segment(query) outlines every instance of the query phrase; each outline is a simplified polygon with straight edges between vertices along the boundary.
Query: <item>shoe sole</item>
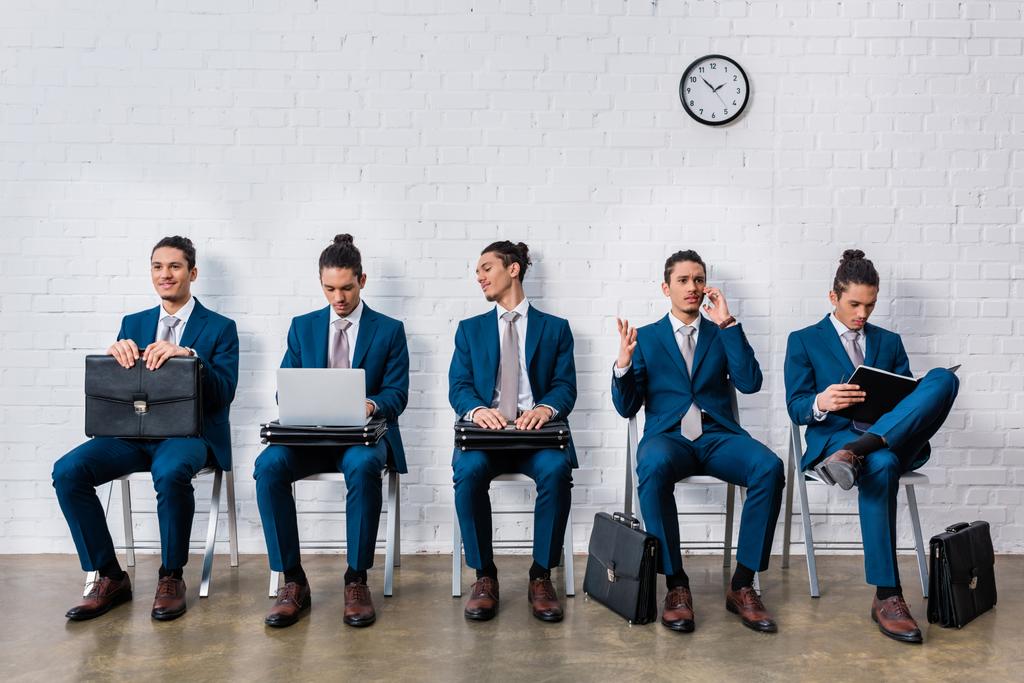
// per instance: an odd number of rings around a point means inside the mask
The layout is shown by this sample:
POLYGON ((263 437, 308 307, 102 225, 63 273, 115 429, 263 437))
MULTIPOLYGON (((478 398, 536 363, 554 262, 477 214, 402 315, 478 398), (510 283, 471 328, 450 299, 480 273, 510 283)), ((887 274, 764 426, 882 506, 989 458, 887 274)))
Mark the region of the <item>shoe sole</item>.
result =
POLYGON ((902 642, 913 644, 923 644, 923 637, 920 635, 913 635, 899 634, 889 631, 882 626, 873 609, 871 612, 871 618, 873 622, 877 624, 880 632, 890 638, 902 642))
POLYGON ((816 472, 830 483, 839 486, 842 490, 847 491, 853 488, 856 478, 851 468, 835 464, 823 463, 814 468, 816 472))
POLYGON ((695 623, 691 621, 679 623, 667 622, 662 618, 661 623, 664 627, 676 632, 687 633, 692 633, 695 629, 695 623))
POLYGON ((86 621, 96 618, 105 614, 114 608, 131 600, 133 596, 130 590, 126 595, 117 598, 110 603, 106 608, 99 611, 83 614, 73 614, 69 611, 65 616, 69 621, 86 621))
POLYGON ((739 616, 743 625, 752 630, 763 633, 777 633, 778 629, 776 624, 766 626, 751 622, 743 618, 738 609, 731 603, 727 601, 726 606, 727 611, 736 615, 739 616))
POLYGON ((561 622, 565 616, 561 614, 556 615, 552 614, 551 615, 541 614, 533 611, 533 616, 537 619, 544 622, 551 623, 561 622))
POLYGON ((311 600, 307 599, 292 619, 288 620, 282 620, 272 621, 268 618, 264 620, 265 625, 275 628, 281 628, 291 626, 298 622, 302 614, 310 609, 311 605, 311 600))
POLYGON ((373 617, 368 619, 348 619, 346 618, 342 620, 346 625, 357 628, 367 627, 375 623, 377 617, 373 617))
POLYGON ((476 613, 464 612, 464 616, 467 620, 476 621, 488 621, 492 619, 496 616, 497 610, 490 612, 482 612, 476 613))
POLYGON ((154 620, 161 621, 172 621, 184 615, 187 610, 187 606, 179 611, 175 612, 165 612, 159 613, 155 612, 151 612, 151 616, 154 620))

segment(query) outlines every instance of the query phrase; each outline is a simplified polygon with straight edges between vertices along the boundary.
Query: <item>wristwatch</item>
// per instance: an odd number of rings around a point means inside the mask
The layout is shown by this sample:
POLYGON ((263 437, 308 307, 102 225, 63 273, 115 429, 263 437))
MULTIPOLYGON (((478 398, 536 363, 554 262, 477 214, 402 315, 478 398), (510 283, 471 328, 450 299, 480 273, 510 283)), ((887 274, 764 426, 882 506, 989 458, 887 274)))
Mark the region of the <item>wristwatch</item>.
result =
POLYGON ((731 316, 719 324, 720 329, 724 329, 736 322, 735 316, 731 316))

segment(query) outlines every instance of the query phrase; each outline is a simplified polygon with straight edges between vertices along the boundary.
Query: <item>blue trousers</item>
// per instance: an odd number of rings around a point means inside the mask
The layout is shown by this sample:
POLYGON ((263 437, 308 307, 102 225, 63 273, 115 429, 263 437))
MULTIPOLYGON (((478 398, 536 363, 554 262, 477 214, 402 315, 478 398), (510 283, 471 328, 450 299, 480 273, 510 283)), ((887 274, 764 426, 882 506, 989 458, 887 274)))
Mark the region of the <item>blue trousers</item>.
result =
POLYGON ((505 451, 489 453, 477 450, 466 451, 456 450, 453 460, 455 500, 456 510, 462 534, 467 565, 475 569, 484 569, 493 562, 491 507, 489 493, 490 482, 500 474, 518 473, 525 474, 535 482, 537 492, 534 515, 533 559, 543 568, 552 568, 559 564, 571 504, 572 468, 568 455, 563 451, 550 449, 535 451, 505 451))
POLYGON ((343 449, 324 447, 268 446, 257 458, 254 472, 258 505, 267 546, 270 570, 282 572, 300 565, 300 552, 295 500, 292 491, 292 483, 314 474, 328 472, 343 472, 346 485, 346 529, 347 563, 355 571, 364 571, 372 566, 382 506, 382 471, 386 466, 387 446, 382 440, 373 446, 353 446, 343 449))
POLYGON ((644 438, 637 452, 637 472, 639 501, 647 531, 660 539, 660 571, 668 575, 676 574, 682 570, 678 516, 674 492, 675 484, 682 479, 695 475, 709 475, 747 489, 746 499, 743 505, 737 548, 737 561, 750 569, 762 571, 768 568, 774 533, 780 509, 785 479, 784 463, 767 447, 750 437, 734 433, 716 424, 705 424, 703 434, 693 442, 674 431, 644 438))
MULTIPOLYGON (((900 585, 896 559, 896 502, 901 474, 922 466, 927 458, 920 456, 924 447, 941 426, 950 411, 958 391, 959 381, 953 373, 943 369, 934 369, 921 379, 914 391, 867 430, 886 439, 887 447, 868 455, 857 481, 859 514, 864 550, 866 580, 870 585, 890 587, 900 585)), ((824 452, 830 454, 856 439, 861 433, 851 429, 833 434, 824 452)))
POLYGON ((156 493, 162 564, 172 570, 184 567, 188 559, 189 543, 195 506, 192 478, 208 462, 208 445, 199 438, 173 438, 157 441, 140 441, 111 438, 96 438, 82 444, 59 459, 54 465, 52 479, 60 507, 69 525, 83 571, 95 571, 116 558, 114 547, 102 506, 96 494, 96 487, 130 473, 151 471, 156 493))

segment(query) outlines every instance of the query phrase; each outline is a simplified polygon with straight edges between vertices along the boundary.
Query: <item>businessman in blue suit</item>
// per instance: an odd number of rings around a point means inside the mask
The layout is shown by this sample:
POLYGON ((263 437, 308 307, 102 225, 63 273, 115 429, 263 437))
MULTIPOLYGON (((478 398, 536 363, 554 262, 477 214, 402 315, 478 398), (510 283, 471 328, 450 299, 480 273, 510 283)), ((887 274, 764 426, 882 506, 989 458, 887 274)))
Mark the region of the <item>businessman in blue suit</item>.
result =
POLYGON ((358 628, 373 624, 376 616, 367 582, 367 570, 372 567, 382 505, 382 470, 389 464, 401 473, 408 472, 397 419, 407 406, 409 383, 409 359, 403 323, 372 310, 360 297, 367 278, 362 268, 361 257, 349 234, 341 234, 322 252, 319 263, 320 283, 329 306, 295 318, 289 330, 282 368, 363 368, 366 382, 366 416, 384 416, 389 427, 386 436, 373 446, 358 445, 345 448, 270 445, 258 456, 255 466, 257 500, 266 539, 271 569, 285 574, 285 583, 264 622, 271 627, 291 626, 311 604, 311 589, 301 564, 295 502, 291 486, 294 481, 322 472, 343 472, 346 484, 346 519, 347 569, 344 576, 344 623, 358 628))
POLYGON ((872 425, 855 422, 831 413, 864 401, 866 392, 846 381, 860 364, 911 377, 909 360, 899 335, 867 322, 876 305, 880 278, 871 261, 866 259, 862 250, 845 250, 828 297, 835 310, 817 324, 792 333, 788 340, 785 364, 785 381, 789 416, 797 424, 806 425, 806 448, 800 468, 814 469, 826 483, 839 485, 847 491, 857 484, 867 583, 877 586, 870 613, 884 635, 904 642, 921 643, 923 637, 902 595, 896 559, 896 503, 900 474, 923 466, 930 456, 929 440, 942 425, 952 406, 958 390, 957 376, 945 369, 934 369, 924 376, 910 395, 872 425))
MULTIPOLYGON (((530 261, 527 244, 504 241, 492 243, 482 251, 475 273, 486 300, 496 303, 493 309, 459 323, 449 375, 449 400, 458 418, 471 420, 480 427, 499 430, 511 425, 520 430, 538 429, 553 418, 566 419, 573 408, 577 395, 572 333, 566 320, 540 311, 526 299, 522 283, 530 261)), ((456 509, 463 537, 467 564, 478 574, 463 614, 469 620, 488 620, 496 615, 499 599, 497 571, 493 557, 489 483, 503 473, 523 473, 535 481, 537 489, 534 524, 533 563, 529 571, 528 600, 535 618, 556 623, 564 614, 550 577, 550 569, 558 564, 571 503, 572 469, 578 465, 571 443, 565 451, 552 449, 488 452, 481 450, 454 451, 453 462, 456 509)))
POLYGON ((99 576, 82 603, 66 612, 70 620, 92 619, 133 598, 130 580, 118 563, 101 503, 94 488, 131 472, 151 471, 156 492, 162 562, 151 616, 158 620, 173 620, 186 612, 183 568, 187 561, 195 504, 191 480, 203 466, 214 464, 227 471, 231 468, 229 410, 237 385, 239 344, 235 322, 204 307, 189 291, 197 277, 196 252, 190 240, 177 236, 161 239, 151 251, 151 279, 161 302, 160 306, 124 317, 115 343, 106 351, 127 369, 142 361, 150 371, 161 367, 169 357, 198 357, 203 365, 203 437, 173 438, 151 441, 96 437, 72 450, 54 463, 53 481, 60 507, 68 522, 84 571, 97 571, 99 576))
POLYGON ((785 480, 783 462, 769 449, 751 437, 733 418, 730 382, 742 393, 756 393, 762 386, 762 374, 753 351, 720 290, 706 285, 706 266, 696 251, 678 251, 666 260, 662 290, 671 303, 670 312, 659 321, 637 329, 619 319, 620 353, 613 369, 612 396, 617 412, 624 417, 632 417, 644 406, 646 420, 637 455, 639 502, 648 531, 660 540, 660 570, 665 573, 668 588, 661 623, 678 632, 691 632, 695 628, 692 596, 680 551, 680 535, 674 492, 676 481, 702 473, 747 488, 737 547, 737 567, 726 595, 726 609, 738 615, 745 626, 761 632, 775 632, 778 626, 753 588, 754 573, 767 569, 785 480))

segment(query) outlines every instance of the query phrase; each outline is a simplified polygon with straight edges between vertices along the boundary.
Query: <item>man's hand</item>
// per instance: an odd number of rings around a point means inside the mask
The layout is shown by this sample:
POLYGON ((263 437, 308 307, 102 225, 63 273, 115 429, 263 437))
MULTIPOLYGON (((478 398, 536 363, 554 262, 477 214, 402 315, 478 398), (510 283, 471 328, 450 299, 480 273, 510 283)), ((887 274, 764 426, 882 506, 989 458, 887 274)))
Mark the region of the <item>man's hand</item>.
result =
POLYGON ((539 429, 553 418, 553 412, 546 406, 538 406, 530 410, 525 411, 515 420, 515 425, 518 429, 525 430, 539 429))
POLYGON ((704 292, 706 299, 703 308, 713 322, 719 325, 731 317, 726 299, 720 289, 713 287, 705 287, 704 292))
POLYGON ((472 420, 476 425, 483 428, 499 430, 504 428, 507 423, 506 419, 497 409, 482 407, 473 412, 472 420))
POLYGON ((616 365, 619 368, 624 368, 632 364, 632 356, 637 344, 637 331, 635 327, 630 327, 627 320, 617 318, 617 326, 620 339, 620 347, 616 365))
POLYGON ((106 354, 113 356, 122 367, 130 369, 141 355, 135 342, 132 339, 118 340, 107 349, 106 354))
POLYGON ((865 401, 866 394, 858 385, 848 384, 833 384, 816 396, 816 404, 819 410, 825 412, 833 412, 865 401))
POLYGON ((375 411, 375 407, 373 403, 367 400, 365 403, 366 407, 366 417, 368 418, 372 416, 375 411))
POLYGON ((177 345, 167 341, 158 341, 147 346, 142 355, 143 360, 145 360, 147 369, 154 370, 162 366, 168 358, 175 357, 186 357, 190 356, 189 351, 183 347, 177 345))

